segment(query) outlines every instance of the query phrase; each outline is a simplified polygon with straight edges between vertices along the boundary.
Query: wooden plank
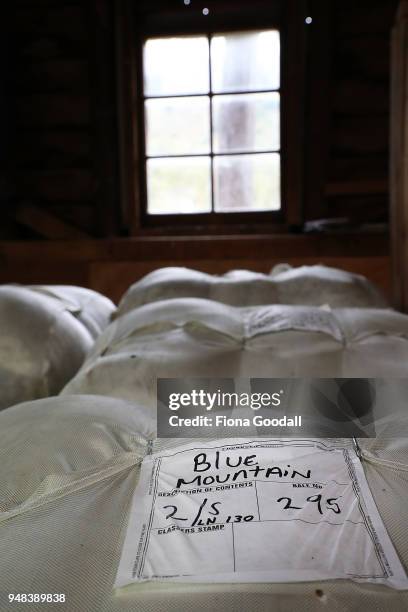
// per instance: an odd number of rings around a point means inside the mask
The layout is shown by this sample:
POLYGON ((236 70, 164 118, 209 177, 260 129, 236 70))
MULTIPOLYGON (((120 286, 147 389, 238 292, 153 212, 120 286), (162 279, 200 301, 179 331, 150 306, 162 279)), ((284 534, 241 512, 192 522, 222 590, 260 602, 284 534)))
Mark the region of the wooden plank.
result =
POLYGON ((88 34, 86 27, 84 7, 80 4, 76 6, 70 5, 64 1, 54 6, 35 2, 25 7, 15 6, 14 26, 16 33, 30 36, 34 35, 40 37, 49 35, 76 43, 86 41, 88 34))
POLYGON ((354 79, 348 79, 346 80, 336 80, 333 84, 332 91, 333 111, 340 114, 357 115, 385 114, 389 112, 389 85, 388 81, 365 81, 354 79))
POLYGON ((306 221, 327 216, 327 203, 324 196, 325 186, 329 169, 329 150, 331 134, 332 101, 328 94, 331 86, 331 65, 333 53, 332 44, 333 17, 331 4, 325 0, 312 0, 309 5, 313 20, 311 26, 306 28, 308 55, 308 66, 313 66, 308 75, 307 97, 305 101, 305 111, 307 115, 305 145, 305 176, 304 215, 306 221))
POLYGON ((408 212, 407 208, 408 196, 408 0, 402 0, 400 4, 396 24, 393 31, 392 40, 392 77, 391 100, 391 155, 390 159, 391 173, 391 202, 392 270, 394 303, 396 307, 408 313, 408 264, 408 212))
POLYGON ((16 209, 14 213, 14 218, 20 223, 31 228, 43 237, 54 240, 78 240, 89 239, 89 235, 82 231, 68 224, 46 211, 32 204, 21 204, 16 209))
POLYGON ((41 36, 34 34, 30 35, 16 32, 14 38, 14 43, 19 53, 19 58, 23 61, 43 61, 55 59, 69 59, 71 60, 76 59, 80 60, 87 57, 87 40, 81 42, 60 37, 52 36, 51 34, 41 36))
POLYGON ((360 0, 357 2, 354 0, 334 0, 336 19, 336 28, 338 36, 357 36, 361 38, 361 34, 388 34, 394 22, 396 12, 398 4, 398 0, 360 0))
MULTIPOLYGON (((52 7, 56 7, 61 4, 61 0, 36 0, 36 6, 52 7)), ((14 5, 20 9, 28 8, 32 8, 33 4, 32 0, 15 0, 14 5)), ((79 0, 64 0, 64 6, 80 6, 82 2, 79 0)))
POLYGON ((285 260, 290 257, 306 258, 341 257, 346 253, 350 257, 366 257, 387 256, 389 252, 389 240, 387 234, 367 233, 351 233, 300 235, 228 236, 164 237, 117 238, 108 240, 85 240, 77 242, 61 240, 55 242, 39 241, 0 241, 0 262, 43 261, 141 261, 145 260, 158 261, 165 259, 183 265, 183 261, 204 259, 215 260, 227 258, 233 260, 246 259, 285 260))
POLYGON ((389 160, 387 155, 383 154, 377 155, 370 155, 359 157, 331 157, 329 169, 329 182, 362 181, 376 179, 384 181, 388 181, 388 170, 389 160))
POLYGON ((368 34, 363 37, 347 38, 341 38, 337 39, 334 46, 333 69, 336 78, 350 78, 366 80, 389 80, 390 70, 390 33, 388 30, 384 35, 368 34))
POLYGON ((78 95, 54 94, 29 94, 31 95, 17 96, 16 103, 17 125, 29 128, 38 128, 87 127, 89 124, 89 100, 88 96, 84 94, 78 95))
POLYGON ((17 194, 21 197, 32 200, 37 200, 47 202, 88 202, 95 198, 96 188, 95 180, 93 176, 88 170, 74 169, 66 169, 62 170, 36 171, 25 170, 16 174, 17 183, 16 188, 17 194))
POLYGON ((96 225, 96 208, 93 202, 88 203, 82 202, 77 204, 71 202, 67 203, 53 203, 47 204, 46 210, 63 221, 85 231, 91 238, 94 234, 94 229, 96 225))
POLYGON ((267 27, 273 23, 277 24, 282 4, 289 4, 291 0, 284 2, 273 2, 262 0, 253 0, 249 2, 245 0, 206 0, 205 4, 192 1, 187 10, 183 3, 172 0, 163 1, 157 0, 153 3, 151 1, 145 2, 138 1, 135 5, 137 11, 136 20, 143 20, 143 28, 148 34, 169 33, 201 32, 206 29, 217 32, 227 30, 267 27), (202 12, 203 5, 209 9, 209 13, 204 22, 202 12))
POLYGON ((285 220, 288 225, 299 226, 303 224, 304 218, 304 212, 302 208, 302 200, 304 188, 304 164, 301 152, 303 148, 305 139, 305 131, 303 107, 303 101, 305 94, 305 79, 306 37, 304 19, 306 12, 306 5, 305 0, 288 0, 284 4, 286 11, 283 30, 281 34, 284 47, 287 51, 283 55, 284 62, 281 87, 282 103, 281 112, 282 134, 282 153, 285 160, 282 184, 282 196, 285 220))
POLYGON ((332 151, 338 154, 353 156, 372 154, 387 154, 389 145, 389 130, 387 117, 367 116, 356 117, 350 116, 338 116, 333 118, 332 147, 332 151))
POLYGON ((11 268, 14 267, 34 266, 41 262, 44 267, 44 262, 50 263, 54 262, 59 264, 66 263, 73 266, 77 263, 87 263, 91 261, 100 261, 109 260, 111 256, 108 242, 103 241, 93 240, 72 241, 68 240, 49 241, 45 240, 34 240, 28 241, 20 240, 6 241, 4 240, 0 242, 0 270, 5 267, 11 268))
POLYGON ((10 149, 15 139, 15 124, 14 101, 12 93, 15 73, 15 53, 12 52, 14 41, 13 33, 10 27, 10 17, 13 10, 11 4, 7 3, 2 6, 0 25, 0 73, 1 77, 0 94, 0 115, 1 119, 0 130, 0 188, 2 207, 13 187, 10 183, 7 175, 7 171, 10 167, 10 149))
POLYGON ((55 4, 48 2, 34 2, 24 6, 19 3, 15 5, 12 26, 14 37, 14 47, 17 51, 18 60, 26 65, 34 61, 49 60, 57 58, 65 59, 86 58, 86 48, 88 36, 85 24, 85 10, 82 2, 76 5, 64 1, 63 3, 55 4))
POLYGON ((389 209, 388 194, 379 195, 375 194, 370 195, 364 194, 357 195, 352 194, 331 196, 329 200, 329 209, 331 217, 348 217, 351 222, 362 224, 363 223, 387 223, 389 218, 389 209))
POLYGON ((89 88, 89 66, 87 60, 69 59, 56 59, 41 61, 32 61, 28 62, 26 60, 19 63, 15 76, 15 84, 16 90, 19 94, 26 93, 44 93, 49 92, 53 93, 66 92, 81 94, 89 88))
POLYGON ((97 223, 96 230, 99 236, 107 237, 118 234, 119 217, 118 194, 119 196, 118 169, 119 162, 117 157, 118 145, 115 78, 114 67, 114 48, 113 4, 107 0, 93 0, 87 4, 87 19, 89 38, 89 52, 91 72, 90 123, 92 142, 93 174, 97 177, 96 186, 96 202, 98 209, 97 223))
POLYGON ((141 152, 140 139, 143 132, 143 125, 137 109, 140 104, 139 84, 134 75, 138 74, 137 63, 137 52, 138 42, 132 17, 134 6, 130 0, 125 0, 120 3, 115 3, 115 40, 116 84, 118 93, 117 108, 119 176, 118 174, 120 199, 120 226, 123 235, 135 236, 141 227, 142 207, 143 209, 142 186, 143 179, 142 170, 143 162, 141 152), (135 109, 137 114, 134 121, 129 122, 128 118, 134 116, 135 109))
POLYGON ((4 213, 3 212, 0 227, 0 242, 6 240, 10 239, 10 236, 15 236, 17 240, 20 239, 24 239, 20 231, 20 227, 13 218, 12 218, 4 213))
MULTIPOLYGON (((78 262, 51 264, 45 266, 41 260, 34 261, 30 266, 24 265, 3 265, 0 269, 0 283, 47 284, 72 284, 89 287, 106 295, 117 303, 131 284, 158 267, 172 265, 171 261, 164 259, 157 262, 95 262, 90 264, 78 262)), ((315 258, 299 258, 293 257, 287 262, 293 265, 310 265, 321 263, 365 275, 381 289, 387 297, 390 297, 390 257, 362 258, 339 257, 315 258)), ((226 259, 216 262, 212 260, 187 260, 186 265, 209 273, 220 274, 226 272, 235 267, 268 273, 275 263, 281 263, 278 259, 263 261, 249 258, 233 261, 226 259)))
POLYGON ((13 164, 19 169, 23 167, 28 170, 38 170, 59 171, 73 169, 90 169, 90 136, 87 130, 77 130, 73 131, 63 130, 51 130, 45 129, 40 131, 31 131, 21 130, 17 133, 12 153, 13 164))
MULTIPOLYGON (((244 12, 245 16, 247 12, 265 12, 265 0, 255 0, 249 5, 247 0, 210 0, 205 4, 209 9, 210 14, 220 11, 221 15, 228 14, 239 8, 240 12, 244 12)), ((174 2, 174 0, 156 0, 153 5, 151 0, 138 0, 137 7, 138 13, 144 16, 148 14, 154 14, 159 12, 166 11, 175 16, 179 16, 186 12, 182 4, 174 2)), ((202 8, 201 6, 196 7, 192 6, 188 8, 188 13, 195 12, 194 18, 197 14, 201 14, 202 8)), ((271 6, 267 7, 271 10, 275 7, 271 6)))
POLYGON ((79 262, 69 263, 57 263, 49 262, 45 266, 43 261, 38 260, 25 265, 17 264, 14 262, 10 265, 2 265, 0 268, 0 283, 41 284, 62 284, 75 285, 87 287, 90 285, 89 280, 89 267, 87 263, 84 264, 79 262))
POLYGON ((327 255, 339 255, 347 253, 351 256, 363 256, 383 254, 388 253, 388 240, 386 236, 370 235, 362 235, 357 242, 354 234, 326 235, 318 234, 311 235, 232 236, 209 237, 176 237, 165 239, 158 237, 133 240, 114 240, 111 244, 111 252, 114 259, 118 260, 127 259, 142 260, 163 258, 163 251, 168 259, 181 262, 190 258, 201 259, 224 259, 228 253, 228 259, 252 258, 257 259, 278 257, 282 259, 296 255, 300 257, 327 255))
POLYGON ((327 183, 325 190, 325 195, 328 196, 340 195, 375 194, 384 194, 388 193, 388 179, 367 179, 365 180, 341 181, 327 183))

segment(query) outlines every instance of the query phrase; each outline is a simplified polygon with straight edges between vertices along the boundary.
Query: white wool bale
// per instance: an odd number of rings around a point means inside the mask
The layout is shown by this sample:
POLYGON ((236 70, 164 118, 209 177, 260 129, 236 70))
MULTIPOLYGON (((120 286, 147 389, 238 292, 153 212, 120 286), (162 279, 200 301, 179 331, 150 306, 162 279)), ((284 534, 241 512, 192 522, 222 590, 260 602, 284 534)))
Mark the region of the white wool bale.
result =
POLYGON ((109 323, 117 308, 109 298, 95 291, 83 287, 67 285, 35 285, 28 287, 33 291, 46 295, 61 302, 68 311, 80 321, 88 330, 91 334, 95 339, 109 323))
POLYGON ((74 379, 69 382, 63 393, 98 393, 132 400, 155 407, 156 377, 343 377, 408 376, 408 316, 386 309, 331 309, 306 306, 285 306, 279 305, 239 308, 196 298, 184 298, 152 303, 134 310, 114 321, 99 338, 85 363, 74 379))
POLYGON ((0 515, 27 507, 52 494, 53 490, 68 486, 88 473, 120 460, 136 453, 143 457, 146 451, 147 440, 155 436, 155 424, 146 409, 118 400, 96 396, 54 397, 18 404, 1 413, 0 420, 0 482, 0 515))
POLYGON ((351 307, 374 308, 390 307, 379 289, 364 276, 324 265, 302 266, 285 269, 279 265, 272 269, 270 276, 276 281, 279 295, 279 303, 316 305, 327 304, 334 308, 351 307))
MULTIPOLYGON (((152 435, 152 423, 143 407, 108 398, 79 396, 66 396, 22 404, 0 413, 0 590, 3 595, 2 611, 20 609, 24 604, 7 602, 7 593, 65 593, 66 602, 59 604, 30 603, 30 610, 41 612, 45 606, 71 610, 118 612, 166 612, 170 609, 186 612, 198 606, 203 612, 221 609, 230 612, 243 608, 250 611, 265 612, 275 609, 318 612, 327 601, 328 609, 339 612, 347 609, 406 610, 407 594, 384 587, 375 587, 342 580, 291 584, 220 584, 144 583, 117 591, 113 589, 128 521, 132 497, 139 480, 140 463, 150 446, 148 442, 152 435)), ((366 469, 370 487, 386 527, 403 562, 408 563, 407 539, 404 528, 408 519, 407 488, 402 486, 406 476, 402 470, 367 464, 366 469)), ((404 460, 408 461, 407 447, 404 460)))
POLYGON ((348 307, 379 308, 388 307, 387 302, 378 289, 363 276, 320 265, 293 268, 281 264, 273 269, 270 275, 236 269, 221 276, 212 275, 190 269, 173 267, 155 270, 131 286, 124 295, 119 305, 118 316, 142 305, 159 300, 187 297, 196 297, 215 300, 229 305, 244 306, 271 304, 317 305, 328 304, 332 307, 348 307))
POLYGON ((93 345, 93 338, 85 326, 71 314, 62 302, 20 286, 5 285, 0 287, 0 325, 2 332, 0 338, 0 384, 1 388, 0 405, 1 409, 21 401, 34 399, 58 393, 64 385, 77 371, 83 362, 87 353, 93 345))

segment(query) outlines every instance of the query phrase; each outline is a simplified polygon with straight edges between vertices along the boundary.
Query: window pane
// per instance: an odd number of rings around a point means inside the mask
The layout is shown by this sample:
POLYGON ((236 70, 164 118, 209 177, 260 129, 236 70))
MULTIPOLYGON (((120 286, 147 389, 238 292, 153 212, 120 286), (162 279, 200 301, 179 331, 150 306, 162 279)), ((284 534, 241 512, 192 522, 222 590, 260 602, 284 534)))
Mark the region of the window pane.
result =
POLYGON ((241 91, 250 91, 270 89, 278 89, 280 85, 280 43, 279 32, 275 30, 268 30, 255 32, 215 35, 211 41, 212 87, 214 93, 223 93, 241 91))
POLYGON ((280 155, 272 152, 272 154, 221 156, 214 158, 214 180, 215 212, 230 212, 280 210, 280 155))
POLYGON ((193 37, 161 38, 147 40, 144 47, 144 91, 146 96, 154 96, 209 93, 209 59, 208 38, 201 36, 193 37))
POLYGON ((211 212, 211 188, 210 157, 200 157, 198 158, 178 158, 148 159, 147 164, 148 214, 175 214, 211 212))
POLYGON ((262 94, 230 95, 213 96, 213 126, 214 152, 242 152, 274 150, 279 149, 280 144, 279 93, 266 93, 262 94))
POLYGON ((148 156, 165 155, 210 153, 209 101, 208 97, 189 97, 187 98, 170 98, 150 99, 145 102, 146 130, 146 147, 148 156))

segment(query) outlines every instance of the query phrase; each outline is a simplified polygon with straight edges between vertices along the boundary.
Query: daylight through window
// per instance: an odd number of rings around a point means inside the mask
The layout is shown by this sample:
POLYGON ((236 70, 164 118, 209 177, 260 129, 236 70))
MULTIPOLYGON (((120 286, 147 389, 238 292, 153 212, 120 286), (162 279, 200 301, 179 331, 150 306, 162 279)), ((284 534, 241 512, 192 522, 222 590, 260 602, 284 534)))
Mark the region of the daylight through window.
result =
POLYGON ((150 38, 145 43, 143 52, 146 146, 147 212, 154 215, 168 214, 217 213, 275 211, 281 208, 280 165, 280 38, 277 29, 247 32, 192 36, 150 38))

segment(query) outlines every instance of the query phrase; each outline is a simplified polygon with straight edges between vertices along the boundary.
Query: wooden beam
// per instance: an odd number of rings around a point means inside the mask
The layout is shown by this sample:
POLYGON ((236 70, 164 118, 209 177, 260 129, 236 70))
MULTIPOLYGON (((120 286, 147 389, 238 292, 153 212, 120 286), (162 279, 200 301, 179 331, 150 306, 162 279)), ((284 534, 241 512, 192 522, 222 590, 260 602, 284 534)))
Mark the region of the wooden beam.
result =
POLYGON ((27 203, 18 206, 14 213, 14 217, 17 222, 32 229, 43 237, 54 240, 81 240, 88 239, 91 237, 83 231, 63 221, 47 211, 32 204, 27 203))
POLYGON ((0 242, 0 282, 41 283, 63 283, 84 285, 104 293, 117 301, 129 285, 145 274, 159 267, 172 266, 187 266, 212 273, 222 273, 228 270, 246 268, 268 273, 273 265, 282 261, 295 265, 322 263, 365 275, 382 288, 389 296, 390 282, 390 264, 388 238, 385 234, 351 233, 329 234, 233 237, 229 236, 164 237, 144 237, 136 239, 68 240, 53 241, 49 240, 0 242))
POLYGON ((391 97, 391 171, 390 178, 391 200, 392 272, 394 305, 405 312, 408 312, 408 0, 402 0, 399 7, 395 26, 392 35, 392 74, 391 97))
POLYGON ((92 261, 148 261, 158 262, 164 259, 176 265, 182 265, 188 260, 248 259, 285 260, 289 257, 304 258, 345 257, 374 257, 387 256, 389 251, 389 243, 387 234, 350 232, 319 234, 240 236, 200 236, 192 237, 184 236, 126 238, 76 241, 72 240, 46 241, 0 241, 0 263, 43 261, 77 262, 92 261))

